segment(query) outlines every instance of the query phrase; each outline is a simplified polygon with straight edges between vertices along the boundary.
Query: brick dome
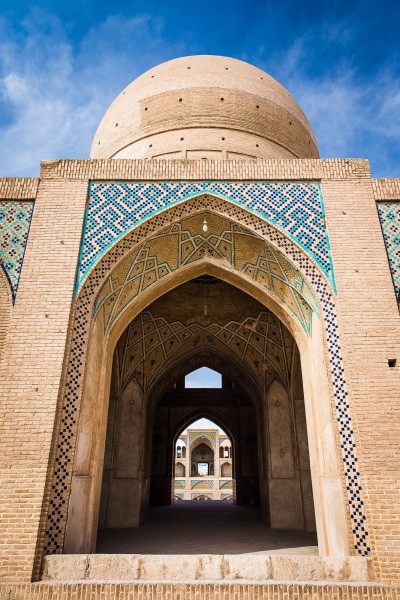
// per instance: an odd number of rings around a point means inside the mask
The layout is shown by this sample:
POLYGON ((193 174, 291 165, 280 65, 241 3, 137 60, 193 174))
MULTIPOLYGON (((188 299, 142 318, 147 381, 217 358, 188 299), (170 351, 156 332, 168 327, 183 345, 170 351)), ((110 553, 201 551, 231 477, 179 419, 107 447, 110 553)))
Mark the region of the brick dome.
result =
POLYGON ((95 135, 91 151, 91 158, 183 158, 191 159, 210 158, 218 159, 233 158, 319 158, 318 150, 315 138, 307 118, 291 94, 273 78, 261 70, 240 60, 217 56, 188 56, 163 63, 149 70, 129 84, 114 101, 105 114, 95 135))

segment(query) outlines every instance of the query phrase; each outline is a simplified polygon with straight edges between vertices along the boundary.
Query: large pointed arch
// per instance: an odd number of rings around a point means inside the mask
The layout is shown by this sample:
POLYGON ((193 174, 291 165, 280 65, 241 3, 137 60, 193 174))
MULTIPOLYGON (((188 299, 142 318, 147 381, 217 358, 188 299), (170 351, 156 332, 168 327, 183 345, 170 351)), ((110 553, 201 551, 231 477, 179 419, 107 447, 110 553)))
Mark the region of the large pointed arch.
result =
MULTIPOLYGON (((107 403, 104 399, 111 372, 111 356, 118 338, 127 324, 156 297, 189 279, 204 274, 216 276, 253 295, 278 316, 293 334, 300 349, 311 442, 314 454, 315 469, 314 478, 317 500, 316 504, 322 541, 322 553, 348 554, 346 515, 344 505, 335 508, 333 497, 342 494, 342 481, 346 483, 350 504, 350 516, 357 539, 357 548, 362 554, 367 551, 366 535, 358 536, 361 527, 365 530, 365 515, 360 513, 361 491, 357 469, 353 461, 355 444, 349 413, 348 394, 344 380, 333 289, 320 268, 293 240, 261 218, 238 206, 214 197, 211 207, 207 196, 198 196, 163 211, 130 232, 113 245, 88 274, 74 301, 70 343, 67 350, 66 361, 67 375, 63 405, 60 409, 60 421, 56 427, 58 450, 49 480, 50 509, 45 510, 44 515, 48 514, 47 525, 46 552, 62 551, 75 450, 78 420, 85 422, 85 408, 81 405, 82 389, 86 395, 87 419, 103 418, 107 411, 107 403), (301 276, 314 296, 321 320, 313 309, 310 332, 305 331, 283 300, 252 277, 247 277, 230 263, 219 258, 208 257, 180 268, 173 276, 159 278, 157 286, 150 286, 129 302, 109 329, 105 331, 94 311, 96 298, 115 268, 131 253, 133 248, 161 232, 166 225, 199 213, 199 211, 224 217, 238 226, 246 229, 267 242, 289 262, 301 276), (323 456, 329 445, 335 447, 335 436, 340 436, 345 460, 345 470, 334 465, 327 483, 324 479, 324 463, 333 457, 323 456), (321 445, 318 440, 321 426, 319 414, 323 412, 325 420, 332 409, 332 403, 336 408, 340 431, 336 423, 324 431, 331 441, 326 445, 321 445), (94 364, 103 365, 96 389, 87 383, 94 364), (331 369, 329 374, 320 358, 324 356, 331 369)), ((82 458, 87 470, 94 455, 97 461, 100 446, 82 458)))

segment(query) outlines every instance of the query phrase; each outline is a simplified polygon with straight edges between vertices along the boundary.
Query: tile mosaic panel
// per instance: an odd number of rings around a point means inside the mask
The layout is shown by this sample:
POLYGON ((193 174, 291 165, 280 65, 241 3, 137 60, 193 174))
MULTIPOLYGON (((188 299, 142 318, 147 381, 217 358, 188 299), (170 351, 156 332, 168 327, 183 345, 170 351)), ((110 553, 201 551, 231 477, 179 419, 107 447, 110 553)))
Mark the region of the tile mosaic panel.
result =
POLYGON ((25 252, 34 205, 34 201, 0 201, 0 266, 5 273, 11 289, 13 304, 15 301, 25 252))
POLYGON ((225 199, 240 206, 271 223, 285 233, 307 252, 323 271, 334 287, 334 277, 331 259, 328 234, 325 226, 324 209, 320 187, 318 183, 266 182, 175 182, 129 183, 91 182, 76 287, 76 293, 93 266, 110 247, 114 243, 137 225, 168 207, 201 194, 208 194, 225 199))
POLYGON ((400 201, 398 202, 381 202, 377 204, 379 217, 381 224, 391 272, 397 302, 400 308, 400 201))
MULTIPOLYGON (((95 299, 102 285, 112 271, 131 251, 136 244, 141 243, 170 224, 197 213, 202 209, 211 210, 207 200, 196 198, 175 205, 161 212, 124 237, 107 252, 89 274, 76 299, 75 314, 66 379, 65 393, 62 406, 57 448, 51 485, 49 506, 45 515, 46 523, 45 530, 44 553, 62 553, 67 516, 84 371, 84 366, 95 299)), ((350 518, 352 525, 355 552, 365 556, 370 553, 369 540, 360 474, 344 369, 334 295, 328 279, 307 253, 294 244, 291 238, 265 220, 244 210, 239 205, 214 197, 212 209, 215 213, 231 219, 264 238, 282 252, 296 267, 308 281, 319 303, 327 347, 333 395, 340 438, 350 518)))

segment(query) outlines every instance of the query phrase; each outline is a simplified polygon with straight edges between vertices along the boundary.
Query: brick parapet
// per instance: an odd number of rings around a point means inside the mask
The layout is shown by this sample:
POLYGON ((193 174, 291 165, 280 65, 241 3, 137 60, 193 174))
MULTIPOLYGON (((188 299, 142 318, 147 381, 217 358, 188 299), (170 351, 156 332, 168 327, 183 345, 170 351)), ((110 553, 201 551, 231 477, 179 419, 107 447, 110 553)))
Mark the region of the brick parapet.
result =
POLYGON ((37 194, 39 182, 39 178, 0 178, 0 200, 6 199, 7 200, 22 200, 35 199, 37 194))
POLYGON ((393 200, 400 200, 400 178, 385 178, 381 179, 371 179, 375 201, 393 200))
POLYGON ((369 162, 364 159, 296 159, 292 160, 280 159, 234 160, 186 160, 180 159, 168 160, 93 159, 89 160, 61 160, 43 161, 41 165, 41 178, 46 179, 128 180, 136 181, 165 180, 280 180, 361 179, 370 178, 370 169, 369 162))

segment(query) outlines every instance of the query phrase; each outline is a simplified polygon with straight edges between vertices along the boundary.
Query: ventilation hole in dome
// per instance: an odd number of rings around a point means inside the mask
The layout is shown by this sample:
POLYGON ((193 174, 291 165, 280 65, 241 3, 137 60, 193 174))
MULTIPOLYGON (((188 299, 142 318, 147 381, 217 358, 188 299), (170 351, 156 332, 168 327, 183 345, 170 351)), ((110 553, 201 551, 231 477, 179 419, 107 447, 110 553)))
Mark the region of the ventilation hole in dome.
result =
POLYGON ((148 109, 146 106, 144 110, 147 111, 148 109))
POLYGON ((149 147, 152 147, 152 144, 149 144, 149 147))
POLYGON ((223 140, 221 141, 225 141, 225 137, 220 138, 223 140))
POLYGON ((100 141, 99 140, 98 145, 100 145, 100 141))
POLYGON ((189 67, 188 65, 187 69, 191 69, 190 65, 189 67))
POLYGON ((292 125, 292 123, 293 122, 289 121, 289 125, 292 125))
POLYGON ((182 98, 179 98, 179 102, 182 102, 182 98))
POLYGON ((228 67, 225 67, 225 70, 228 70, 228 67))
POLYGON ((154 78, 154 75, 152 75, 151 78, 154 78))
POLYGON ((256 109, 259 109, 259 105, 256 105, 256 109))
POLYGON ((117 124, 116 122, 115 127, 118 127, 118 123, 117 124))
POLYGON ((219 99, 222 101, 224 101, 224 98, 222 97, 219 99))
POLYGON ((180 141, 183 141, 185 139, 182 137, 181 136, 180 141))
POLYGON ((259 147, 259 144, 256 144, 256 147, 259 147))
POLYGON ((263 80, 263 77, 259 78, 262 80, 263 80))

